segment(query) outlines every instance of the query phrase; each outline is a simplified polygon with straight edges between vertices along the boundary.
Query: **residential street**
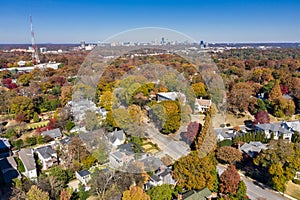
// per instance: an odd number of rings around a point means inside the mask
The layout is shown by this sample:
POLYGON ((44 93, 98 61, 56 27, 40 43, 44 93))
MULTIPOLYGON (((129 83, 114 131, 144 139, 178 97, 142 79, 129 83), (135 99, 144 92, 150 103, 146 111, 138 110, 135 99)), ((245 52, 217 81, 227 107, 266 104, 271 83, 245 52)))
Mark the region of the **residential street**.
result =
MULTIPOLYGON (((245 183, 247 187, 247 195, 248 195, 250 199, 255 200, 259 198, 270 200, 287 200, 288 198, 283 196, 279 194, 273 190, 266 188, 264 189, 257 185, 256 185, 249 179, 240 174, 241 178, 245 183)), ((218 164, 217 169, 219 175, 222 174, 225 169, 225 166, 221 165, 219 165, 218 164)))
POLYGON ((160 133, 159 132, 152 124, 148 124, 146 127, 146 137, 152 141, 153 143, 157 144, 160 149, 161 149, 162 153, 168 155, 174 159, 174 160, 178 160, 181 157, 188 154, 190 152, 190 148, 189 147, 186 143, 182 141, 178 141, 169 136, 164 135, 160 133))

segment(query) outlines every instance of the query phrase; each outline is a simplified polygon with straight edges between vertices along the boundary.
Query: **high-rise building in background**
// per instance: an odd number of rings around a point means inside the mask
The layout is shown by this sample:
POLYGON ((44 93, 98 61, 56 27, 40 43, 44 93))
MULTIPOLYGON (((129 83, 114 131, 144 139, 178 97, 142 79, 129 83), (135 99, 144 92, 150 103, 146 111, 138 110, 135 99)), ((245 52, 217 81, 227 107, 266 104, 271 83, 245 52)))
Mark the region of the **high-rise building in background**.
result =
POLYGON ((85 41, 81 41, 81 48, 84 49, 85 49, 85 41))

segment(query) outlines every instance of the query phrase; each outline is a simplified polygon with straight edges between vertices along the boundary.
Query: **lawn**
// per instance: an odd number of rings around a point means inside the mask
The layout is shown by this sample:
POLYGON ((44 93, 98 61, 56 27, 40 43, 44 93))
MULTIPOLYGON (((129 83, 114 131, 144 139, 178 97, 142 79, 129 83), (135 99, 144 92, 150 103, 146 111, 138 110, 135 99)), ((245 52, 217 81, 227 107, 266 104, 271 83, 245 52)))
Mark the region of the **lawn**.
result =
POLYGON ((290 180, 287 184, 287 185, 285 193, 288 194, 288 195, 300 200, 300 185, 296 184, 291 181, 290 180))
POLYGON ((47 121, 36 122, 38 123, 32 123, 27 125, 27 129, 32 129, 30 130, 34 129, 44 127, 49 123, 49 120, 45 120, 47 121))

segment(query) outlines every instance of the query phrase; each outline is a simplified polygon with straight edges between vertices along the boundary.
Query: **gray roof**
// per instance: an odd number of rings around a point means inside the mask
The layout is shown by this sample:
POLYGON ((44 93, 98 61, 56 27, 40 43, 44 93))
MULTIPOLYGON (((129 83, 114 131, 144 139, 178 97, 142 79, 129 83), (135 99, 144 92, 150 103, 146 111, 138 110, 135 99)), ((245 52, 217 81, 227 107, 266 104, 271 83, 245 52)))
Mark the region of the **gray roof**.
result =
POLYGON ((120 161, 122 161, 123 156, 121 152, 117 151, 115 152, 110 154, 113 156, 113 157, 120 161))
POLYGON ((161 178, 158 176, 154 174, 154 176, 153 174, 150 178, 155 181, 157 182, 161 181, 161 178))
POLYGON ((253 157, 257 155, 262 149, 267 149, 266 145, 261 143, 262 142, 251 142, 248 144, 249 143, 244 143, 240 148, 240 150, 247 154, 251 157, 253 157))
POLYGON ((90 175, 90 172, 87 170, 84 170, 76 172, 82 177, 89 175, 90 175))
POLYGON ((122 152, 123 152, 127 155, 129 155, 134 154, 133 147, 133 143, 125 143, 127 144, 122 144, 118 146, 119 151, 122 152))
POLYGON ((290 131, 289 130, 284 128, 277 124, 256 124, 255 127, 256 127, 263 130, 269 130, 273 132, 277 132, 285 134, 290 134, 294 133, 290 131))
POLYGON ((55 153, 52 148, 51 146, 46 146, 38 148, 35 150, 35 151, 39 153, 44 159, 47 159, 52 157, 52 153, 53 154, 55 153))
POLYGON ((293 121, 289 122, 283 122, 283 124, 285 127, 285 128, 289 129, 290 127, 291 130, 300 132, 300 121, 293 121))
POLYGON ((59 128, 56 128, 56 129, 45 131, 40 134, 44 137, 47 135, 52 138, 54 139, 62 136, 62 134, 59 128))
POLYGON ((121 141, 125 139, 125 134, 123 130, 115 130, 112 134, 111 141, 114 143, 117 139, 121 141))
POLYGON ((19 157, 23 163, 24 167, 29 171, 36 169, 35 161, 31 149, 22 149, 18 152, 19 156, 19 157))
POLYGON ((72 137, 68 137, 70 136, 66 137, 58 141, 62 144, 60 145, 68 145, 70 142, 72 137))
POLYGON ((149 157, 139 160, 139 162, 142 162, 144 166, 146 171, 155 171, 159 169, 160 167, 164 166, 163 162, 158 158, 153 156, 149 156, 149 157))

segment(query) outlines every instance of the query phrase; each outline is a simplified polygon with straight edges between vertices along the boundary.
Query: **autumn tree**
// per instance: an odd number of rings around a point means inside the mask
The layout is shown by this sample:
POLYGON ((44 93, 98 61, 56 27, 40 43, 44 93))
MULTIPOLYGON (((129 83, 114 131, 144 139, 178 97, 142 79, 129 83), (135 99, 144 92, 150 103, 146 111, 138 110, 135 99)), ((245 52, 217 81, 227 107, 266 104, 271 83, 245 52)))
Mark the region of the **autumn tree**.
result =
POLYGON ((105 91, 100 97, 100 101, 99 105, 102 107, 103 107, 108 111, 110 111, 111 110, 113 105, 116 101, 116 97, 114 95, 111 91, 105 91))
POLYGON ((60 200, 70 200, 71 198, 71 194, 65 189, 63 189, 60 194, 60 200))
POLYGON ((275 80, 274 86, 273 87, 269 94, 269 100, 272 101, 276 100, 277 99, 282 96, 280 85, 279 80, 275 80))
POLYGON ((174 176, 178 181, 178 186, 181 187, 188 189, 186 190, 197 189, 201 189, 205 187, 209 187, 207 188, 212 189, 214 188, 214 183, 216 182, 217 178, 214 173, 216 170, 215 166, 215 162, 214 155, 210 154, 202 158, 200 157, 198 152, 196 151, 192 151, 189 155, 180 158, 174 165, 174 176))
POLYGON ((152 110, 151 111, 152 118, 157 127, 159 128, 162 133, 167 134, 173 133, 177 131, 180 126, 181 119, 180 106, 178 102, 176 101, 162 101, 161 103, 155 104, 151 106, 152 110))
POLYGON ((190 122, 187 128, 187 132, 183 135, 185 139, 186 139, 188 144, 192 143, 193 142, 194 142, 196 136, 200 133, 201 129, 201 124, 200 124, 197 122, 190 122))
POLYGON ((46 192, 44 192, 35 185, 33 185, 27 193, 26 195, 28 200, 39 200, 37 199, 44 200, 48 200, 50 199, 48 193, 46 192))
POLYGON ((227 163, 232 163, 236 162, 241 161, 242 157, 242 153, 237 149, 233 147, 227 146, 223 146, 218 149, 216 155, 217 159, 227 163))
POLYGON ((123 193, 122 200, 150 200, 150 198, 143 190, 143 189, 137 186, 133 186, 128 190, 123 193))
POLYGON ((219 187, 220 193, 225 194, 236 194, 237 188, 238 190, 238 185, 240 181, 240 177, 234 165, 230 164, 227 169, 221 174, 220 178, 220 182, 219 187))
POLYGON ((290 180, 295 176, 295 172, 300 170, 300 145, 292 143, 288 143, 282 140, 271 141, 268 149, 260 153, 254 160, 254 164, 255 164, 265 169, 267 173, 265 174, 266 179, 270 182, 272 187, 276 190, 283 192, 285 192, 286 182, 290 180))
POLYGON ((196 83, 192 84, 192 87, 194 91, 195 95, 197 98, 202 97, 207 97, 208 94, 207 93, 205 84, 201 82, 196 83))
POLYGON ((244 112, 248 110, 248 107, 251 101, 251 96, 254 95, 254 90, 249 83, 241 82, 239 82, 234 85, 228 95, 229 108, 231 111, 239 113, 240 112, 244 112))
POLYGON ((254 124, 266 124, 270 123, 270 117, 267 111, 260 111, 256 113, 255 117, 254 124))
POLYGON ((12 98, 10 102, 10 109, 11 113, 16 114, 23 113, 26 119, 26 120, 30 120, 32 117, 34 113, 34 105, 31 99, 27 97, 23 96, 19 96, 12 98))

